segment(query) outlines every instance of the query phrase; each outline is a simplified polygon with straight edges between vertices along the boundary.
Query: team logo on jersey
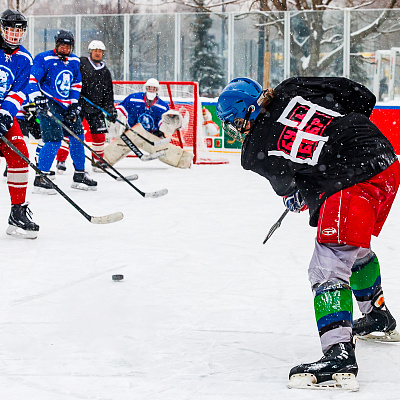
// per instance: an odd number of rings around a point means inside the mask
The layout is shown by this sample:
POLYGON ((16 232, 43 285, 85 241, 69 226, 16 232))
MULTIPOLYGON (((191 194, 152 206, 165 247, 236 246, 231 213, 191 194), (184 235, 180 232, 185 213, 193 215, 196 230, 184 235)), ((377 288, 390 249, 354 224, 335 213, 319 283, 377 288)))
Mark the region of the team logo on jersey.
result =
POLYGON ((11 70, 3 65, 0 65, 0 101, 4 100, 7 94, 10 89, 12 84, 14 81, 14 76, 11 70))
POLYGON ((71 71, 67 70, 62 70, 57 76, 55 82, 55 87, 57 92, 60 96, 65 98, 69 98, 71 86, 73 79, 73 75, 71 71))
POLYGON ((273 151, 269 151, 267 155, 273 155, 283 157, 297 163, 305 163, 311 165, 316 165, 324 144, 328 141, 328 137, 323 136, 324 131, 334 118, 342 115, 339 113, 313 103, 304 99, 300 96, 296 96, 289 103, 277 121, 285 126, 278 141, 278 149, 273 151))
POLYGON ((150 132, 155 130, 155 125, 153 117, 151 115, 144 113, 138 117, 138 123, 141 123, 145 130, 150 131, 150 132))

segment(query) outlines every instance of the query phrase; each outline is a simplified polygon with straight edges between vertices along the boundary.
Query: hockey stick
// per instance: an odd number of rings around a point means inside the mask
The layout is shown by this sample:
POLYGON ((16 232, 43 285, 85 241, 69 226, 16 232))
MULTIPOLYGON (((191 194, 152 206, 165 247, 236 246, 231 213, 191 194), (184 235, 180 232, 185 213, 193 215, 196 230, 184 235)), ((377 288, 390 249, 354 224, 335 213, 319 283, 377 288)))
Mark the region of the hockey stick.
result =
MULTIPOLYGON (((155 142, 150 140, 145 137, 134 131, 128 126, 118 119, 115 120, 122 125, 128 130, 130 130, 142 139, 148 143, 153 146, 158 146, 167 143, 169 143, 170 139, 169 138, 159 139, 161 140, 155 142)), ((94 107, 103 112, 108 118, 112 115, 99 106, 95 104, 90 100, 83 96, 81 96, 82 98, 94 107)))
POLYGON ((115 213, 99 217, 95 217, 88 214, 79 206, 51 180, 33 163, 18 149, 6 138, 4 136, 0 138, 4 142, 38 174, 48 183, 65 199, 80 213, 90 222, 96 224, 104 224, 116 222, 123 218, 122 212, 115 212, 115 213))
POLYGON ((280 227, 282 221, 288 213, 289 211, 290 210, 286 209, 285 210, 282 214, 278 220, 271 228, 263 242, 264 245, 269 239, 275 231, 277 229, 280 227))
POLYGON ((103 162, 114 172, 124 181, 127 183, 136 191, 143 197, 149 197, 154 198, 162 196, 168 193, 168 189, 162 189, 158 191, 152 192, 144 192, 139 189, 128 180, 117 170, 96 152, 87 145, 84 141, 80 139, 76 133, 75 133, 62 122, 55 116, 53 114, 50 110, 46 110, 47 115, 54 121, 58 124, 67 132, 77 140, 93 154, 99 159, 103 162))
MULTIPOLYGON (((85 154, 85 158, 91 162, 93 167, 99 168, 104 172, 110 176, 114 179, 118 181, 122 181, 123 180, 119 177, 115 175, 99 164, 97 163, 93 163, 93 160, 85 154)), ((136 180, 138 179, 138 175, 136 174, 132 174, 134 175, 125 176, 126 179, 130 181, 136 180)), ((69 143, 67 140, 63 139, 64 143, 69 147, 69 143)))
POLYGON ((133 151, 135 155, 143 161, 150 161, 166 155, 166 154, 165 150, 156 151, 156 152, 150 154, 144 155, 132 141, 123 133, 120 137, 123 142, 133 151))

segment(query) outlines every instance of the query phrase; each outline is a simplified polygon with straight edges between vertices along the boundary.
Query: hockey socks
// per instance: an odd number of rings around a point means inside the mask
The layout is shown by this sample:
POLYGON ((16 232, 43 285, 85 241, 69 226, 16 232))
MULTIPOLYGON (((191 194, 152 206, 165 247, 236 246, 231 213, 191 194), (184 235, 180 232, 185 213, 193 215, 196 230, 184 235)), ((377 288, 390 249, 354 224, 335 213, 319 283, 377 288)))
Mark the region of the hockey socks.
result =
POLYGON ((381 279, 379 263, 375 254, 371 251, 367 256, 356 261, 352 268, 352 275, 350 279, 351 287, 358 303, 361 312, 364 314, 362 318, 355 320, 353 326, 353 334, 361 338, 384 341, 400 341, 400 335, 396 330, 396 322, 386 306, 381 285, 381 279))
POLYGON ((352 342, 352 316, 353 308, 351 287, 341 280, 335 278, 318 285, 313 288, 314 294, 314 308, 322 349, 324 352, 334 344, 340 342, 352 342))
POLYGON ((372 309, 373 305, 372 301, 375 293, 377 306, 382 306, 384 303, 383 293, 381 287, 381 279, 379 262, 375 254, 371 251, 368 255, 361 259, 356 260, 352 268, 352 274, 350 280, 351 288, 358 303, 361 312, 365 314, 369 313, 372 309))

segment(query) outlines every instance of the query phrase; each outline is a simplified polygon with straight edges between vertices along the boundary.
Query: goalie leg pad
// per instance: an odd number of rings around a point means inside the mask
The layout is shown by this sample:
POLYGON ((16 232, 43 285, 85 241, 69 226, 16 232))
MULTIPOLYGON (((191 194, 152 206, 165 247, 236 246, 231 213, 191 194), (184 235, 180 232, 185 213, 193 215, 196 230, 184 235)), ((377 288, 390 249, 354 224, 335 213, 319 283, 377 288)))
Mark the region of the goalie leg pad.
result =
POLYGON ((156 142, 160 139, 158 137, 148 132, 143 128, 141 124, 137 124, 129 130, 125 132, 126 136, 138 147, 142 149, 151 154, 157 151, 165 150, 166 155, 159 158, 159 160, 169 165, 176 167, 185 169, 190 167, 193 159, 193 155, 189 152, 184 150, 181 148, 170 143, 164 144, 157 146, 152 146, 137 135, 133 132, 136 132, 150 141, 156 142))
POLYGON ((104 157, 103 158, 111 165, 113 165, 120 160, 126 156, 131 151, 127 145, 123 142, 121 138, 118 138, 114 140, 106 147, 105 148, 104 153, 104 157))

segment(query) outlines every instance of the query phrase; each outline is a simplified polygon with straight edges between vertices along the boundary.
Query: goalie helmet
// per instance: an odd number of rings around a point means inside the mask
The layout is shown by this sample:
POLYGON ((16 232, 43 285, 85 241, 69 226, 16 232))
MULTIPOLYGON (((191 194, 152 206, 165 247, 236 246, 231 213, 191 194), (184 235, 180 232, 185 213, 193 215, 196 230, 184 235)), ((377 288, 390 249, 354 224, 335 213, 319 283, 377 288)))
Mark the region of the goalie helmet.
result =
POLYGON ((145 92, 148 99, 150 100, 154 100, 154 99, 158 94, 160 88, 160 84, 159 81, 154 78, 149 78, 144 85, 144 92, 145 92), (156 92, 149 92, 147 88, 149 87, 156 87, 156 92))
POLYGON ((8 47, 12 49, 16 49, 19 47, 27 29, 27 20, 24 16, 19 10, 15 10, 7 9, 1 15, 0 19, 1 31, 1 35, 4 41, 8 47))
POLYGON ((247 122, 252 123, 260 113, 260 107, 257 101, 260 97, 262 93, 262 88, 259 83, 249 78, 234 78, 223 90, 219 97, 216 110, 218 118, 222 121, 224 130, 229 136, 243 143, 242 132, 247 122))
POLYGON ((88 46, 89 53, 90 52, 93 50, 97 50, 96 49, 105 51, 106 50, 105 46, 103 42, 99 40, 92 40, 88 46))

